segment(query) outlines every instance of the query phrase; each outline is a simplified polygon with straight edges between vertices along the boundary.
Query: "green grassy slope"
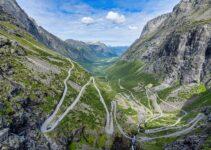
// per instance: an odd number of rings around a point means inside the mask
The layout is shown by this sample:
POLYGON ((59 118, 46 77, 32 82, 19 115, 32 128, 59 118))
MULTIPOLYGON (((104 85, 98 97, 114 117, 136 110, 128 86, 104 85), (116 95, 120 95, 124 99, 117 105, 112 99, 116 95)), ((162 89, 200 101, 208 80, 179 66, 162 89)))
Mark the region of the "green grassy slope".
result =
MULTIPOLYGON (((29 34, 25 31, 7 22, 0 22, 0 37, 7 40, 6 44, 0 46, 0 67, 1 71, 0 90, 0 102, 5 106, 0 111, 0 115, 5 117, 7 122, 13 124, 12 119, 14 115, 19 112, 19 108, 26 108, 30 107, 32 114, 38 114, 36 121, 40 122, 53 111, 61 97, 64 87, 63 80, 66 78, 68 70, 72 67, 69 60, 49 49, 37 41, 29 34), (25 99, 28 103, 27 104, 23 103, 25 99)), ((99 97, 96 90, 94 90, 92 86, 89 86, 81 100, 74 111, 69 114, 53 132, 48 134, 53 138, 58 139, 62 137, 69 138, 70 134, 76 130, 83 128, 83 136, 81 133, 76 135, 81 140, 72 142, 69 146, 86 144, 92 147, 98 147, 100 148, 105 147, 107 141, 104 132, 105 112, 102 105, 99 100, 99 97), (81 110, 80 109, 85 107, 86 105, 87 109, 81 110), (97 141, 97 146, 92 142, 97 141)), ((75 67, 72 72, 70 80, 81 86, 87 83, 91 75, 84 70, 81 66, 74 62, 75 67)), ((68 84, 68 92, 60 112, 61 113, 70 105, 77 96, 78 92, 68 84)), ((97 81, 107 104, 110 105, 111 95, 104 86, 105 82, 97 81)), ((39 133, 40 137, 43 133, 39 133)))
MULTIPOLYGON (((144 72, 144 66, 143 62, 137 61, 125 62, 127 61, 119 61, 107 70, 108 81, 116 93, 126 94, 127 95, 124 99, 124 103, 120 102, 118 108, 118 113, 117 117, 119 122, 123 128, 130 136, 133 132, 137 133, 137 124, 138 112, 135 108, 131 107, 131 103, 137 105, 139 104, 133 102, 133 99, 130 94, 132 92, 136 100, 138 101, 150 109, 148 106, 148 99, 146 95, 145 88, 147 85, 156 86, 160 85, 162 82, 162 76, 154 74, 149 74, 144 72), (131 119, 131 117, 134 123, 130 123, 127 121, 131 119)), ((184 107, 182 108, 188 112, 187 117, 186 115, 177 126, 184 125, 193 118, 199 113, 200 113, 203 107, 211 105, 210 90, 207 90, 203 83, 192 85, 181 85, 175 81, 176 82, 169 87, 161 90, 157 92, 158 97, 169 102, 173 102, 184 101, 184 107), (168 96, 173 93, 173 94, 179 89, 180 89, 176 98, 177 99, 171 98, 167 99, 168 96)), ((199 134, 204 132, 203 130, 199 129, 186 135, 172 138, 163 138, 159 139, 149 142, 141 143, 141 147, 146 150, 151 149, 159 150, 163 149, 165 145, 175 141, 180 140, 189 135, 199 134)), ((181 111, 177 109, 177 111, 168 112, 164 112, 165 116, 157 120, 147 123, 144 128, 147 129, 157 128, 174 124, 177 119, 182 116, 181 111)), ((161 136, 161 135, 175 132, 178 130, 170 130, 150 135, 140 134, 139 135, 152 137, 161 136)), ((158 99, 158 104, 161 104, 163 102, 158 99)), ((203 125, 203 120, 199 123, 203 125)), ((209 139, 207 139, 207 143, 209 143, 209 139)))
MULTIPOLYGON (((118 61, 118 62, 114 64, 114 65, 107 69, 107 72, 109 80, 116 82, 120 79, 121 79, 122 83, 123 86, 129 89, 130 89, 138 85, 138 83, 142 83, 145 85, 149 84, 150 83, 154 85, 156 85, 160 82, 159 81, 156 75, 144 73, 141 69, 144 66, 143 62, 139 61, 125 62, 127 61, 118 61), (137 70, 139 70, 140 68, 140 71, 137 70)), ((116 84, 115 82, 114 84, 116 84)))

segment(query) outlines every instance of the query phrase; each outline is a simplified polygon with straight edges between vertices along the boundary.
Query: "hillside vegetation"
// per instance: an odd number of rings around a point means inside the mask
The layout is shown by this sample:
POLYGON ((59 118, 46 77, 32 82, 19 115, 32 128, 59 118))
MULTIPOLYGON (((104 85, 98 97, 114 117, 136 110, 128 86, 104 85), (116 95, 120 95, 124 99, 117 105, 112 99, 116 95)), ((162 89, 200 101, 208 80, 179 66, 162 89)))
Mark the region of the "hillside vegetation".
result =
MULTIPOLYGON (((60 99, 64 88, 63 81, 66 78, 68 70, 72 65, 68 59, 49 49, 42 44, 36 41, 29 33, 8 22, 0 21, 0 53, 1 61, 0 68, 1 72, 0 76, 1 80, 0 97, 1 101, 0 102, 2 108, 0 111, 1 117, 3 117, 4 122, 0 124, 2 128, 9 127, 11 134, 8 139, 4 144, 6 146, 17 148, 22 145, 21 142, 28 141, 23 146, 27 148, 32 143, 36 143, 37 147, 48 148, 47 142, 43 137, 44 135, 39 131, 42 123, 52 112, 54 110, 60 99), (17 143, 15 145, 10 145, 11 140, 17 143)), ((95 147, 96 142, 98 143, 97 147, 104 147, 109 145, 105 143, 107 140, 103 130, 104 126, 104 116, 105 114, 102 103, 101 105, 97 91, 90 85, 87 89, 80 101, 73 112, 69 113, 54 131, 48 134, 49 137, 58 144, 64 147, 68 145, 76 147, 75 140, 81 145, 84 144, 91 147, 95 147), (70 139, 71 136, 74 139, 70 139), (80 139, 80 143, 77 139, 80 139)), ((84 70, 81 66, 74 62, 74 68, 72 71, 71 76, 68 82, 68 90, 62 106, 58 115, 64 112, 77 96, 80 89, 83 85, 87 83, 91 75, 84 70)), ((106 101, 108 105, 112 96, 104 87, 105 85, 99 81, 99 86, 106 101)))

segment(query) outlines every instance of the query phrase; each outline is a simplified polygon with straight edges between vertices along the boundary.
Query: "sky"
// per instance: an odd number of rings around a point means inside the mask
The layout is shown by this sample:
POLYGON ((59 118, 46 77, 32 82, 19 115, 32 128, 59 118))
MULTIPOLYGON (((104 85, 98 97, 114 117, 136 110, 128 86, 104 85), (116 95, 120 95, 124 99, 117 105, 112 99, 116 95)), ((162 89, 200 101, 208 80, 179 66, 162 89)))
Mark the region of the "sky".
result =
POLYGON ((139 37, 144 26, 148 21, 162 14, 166 13, 171 12, 173 8, 180 0, 17 0, 18 4, 24 9, 26 13, 36 21, 38 25, 42 26, 50 32, 64 40, 68 39, 81 40, 79 41, 89 42, 100 41, 108 45, 113 46, 129 46, 139 37))

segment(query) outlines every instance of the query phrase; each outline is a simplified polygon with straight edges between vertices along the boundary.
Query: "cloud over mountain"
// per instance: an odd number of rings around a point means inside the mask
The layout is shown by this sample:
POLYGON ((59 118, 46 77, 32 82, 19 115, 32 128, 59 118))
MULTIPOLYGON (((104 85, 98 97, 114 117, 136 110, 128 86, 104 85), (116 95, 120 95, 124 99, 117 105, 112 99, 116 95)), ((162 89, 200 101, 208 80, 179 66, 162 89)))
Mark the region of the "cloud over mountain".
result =
POLYGON ((106 19, 112 21, 113 23, 120 24, 124 23, 126 20, 125 16, 121 14, 120 14, 117 12, 109 11, 106 17, 106 19))

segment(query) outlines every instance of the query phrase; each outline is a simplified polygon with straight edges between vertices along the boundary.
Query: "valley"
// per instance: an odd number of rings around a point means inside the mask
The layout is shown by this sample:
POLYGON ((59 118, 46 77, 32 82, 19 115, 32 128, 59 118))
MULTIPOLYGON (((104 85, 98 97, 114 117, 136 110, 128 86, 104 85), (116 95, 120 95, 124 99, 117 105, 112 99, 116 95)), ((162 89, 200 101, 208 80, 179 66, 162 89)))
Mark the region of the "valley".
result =
POLYGON ((115 63, 118 59, 118 57, 109 57, 111 58, 97 59, 92 62, 82 62, 81 65, 94 75, 97 76, 102 77, 106 76, 106 72, 105 70, 110 66, 115 63))
POLYGON ((0 0, 0 149, 38 149, 43 150, 50 149, 61 150, 65 149, 78 150, 104 150, 137 150, 141 149, 148 150, 181 150, 197 149, 207 150, 211 148, 211 67, 211 17, 211 4, 209 0, 181 0, 179 4, 175 6, 172 12, 158 17, 148 22, 144 28, 140 37, 130 47, 124 46, 108 46, 100 42, 85 42, 69 39, 63 41, 36 24, 20 7, 15 0, 0 0))

